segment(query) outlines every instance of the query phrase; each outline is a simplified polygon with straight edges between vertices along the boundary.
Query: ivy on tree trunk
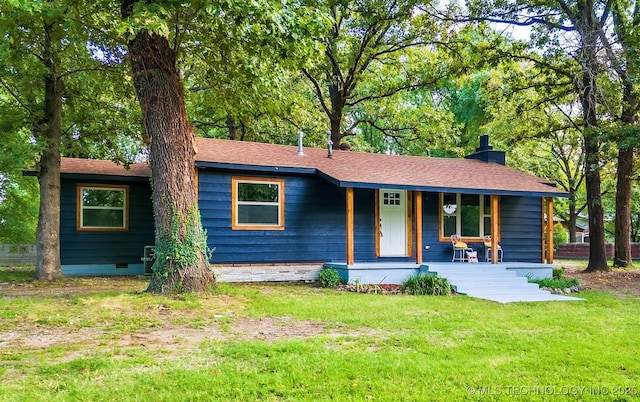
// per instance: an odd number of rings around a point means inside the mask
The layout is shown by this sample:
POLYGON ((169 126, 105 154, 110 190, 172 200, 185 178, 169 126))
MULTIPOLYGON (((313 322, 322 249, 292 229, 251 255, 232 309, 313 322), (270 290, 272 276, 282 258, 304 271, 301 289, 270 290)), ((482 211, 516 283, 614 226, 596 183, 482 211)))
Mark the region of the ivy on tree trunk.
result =
MULTIPOLYGON (((202 228, 198 210, 195 159, 195 135, 187 118, 183 86, 176 65, 176 50, 172 49, 166 37, 143 30, 130 40, 128 45, 134 85, 143 114, 144 124, 150 147, 149 161, 152 174, 152 185, 156 239, 156 260, 148 290, 169 293, 206 290, 216 282, 208 263, 205 234, 202 228)), ((122 3, 123 18, 131 17, 136 1, 126 0, 122 3)))

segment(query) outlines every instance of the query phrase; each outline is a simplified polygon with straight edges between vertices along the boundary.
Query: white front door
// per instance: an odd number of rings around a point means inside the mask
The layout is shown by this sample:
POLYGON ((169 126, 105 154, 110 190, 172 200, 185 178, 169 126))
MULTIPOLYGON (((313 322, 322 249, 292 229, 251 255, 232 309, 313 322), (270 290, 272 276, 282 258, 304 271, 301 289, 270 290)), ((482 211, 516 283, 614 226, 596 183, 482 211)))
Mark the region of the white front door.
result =
POLYGON ((386 257, 397 256, 407 256, 407 219, 406 198, 407 192, 404 190, 395 190, 381 189, 379 192, 379 226, 380 256, 386 257))

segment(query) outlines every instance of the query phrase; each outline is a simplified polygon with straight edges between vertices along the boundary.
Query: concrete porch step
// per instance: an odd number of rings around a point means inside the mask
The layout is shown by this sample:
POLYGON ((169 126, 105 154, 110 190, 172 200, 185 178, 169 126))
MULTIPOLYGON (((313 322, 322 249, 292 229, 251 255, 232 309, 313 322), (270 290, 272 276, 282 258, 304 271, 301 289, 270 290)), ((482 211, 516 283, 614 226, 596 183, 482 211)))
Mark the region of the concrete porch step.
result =
POLYGON ((455 283, 459 292, 468 294, 472 291, 475 294, 511 294, 545 292, 541 290, 537 284, 529 283, 515 285, 507 284, 466 284, 462 285, 455 283))
POLYGON ((494 301, 501 303, 518 302, 551 301, 578 301, 583 299, 573 297, 551 294, 550 292, 541 290, 537 284, 529 283, 526 277, 518 276, 515 271, 510 271, 503 267, 495 266, 486 266, 464 267, 459 265, 450 267, 440 266, 429 267, 428 272, 432 272, 441 277, 447 278, 456 288, 459 293, 478 298, 494 301))

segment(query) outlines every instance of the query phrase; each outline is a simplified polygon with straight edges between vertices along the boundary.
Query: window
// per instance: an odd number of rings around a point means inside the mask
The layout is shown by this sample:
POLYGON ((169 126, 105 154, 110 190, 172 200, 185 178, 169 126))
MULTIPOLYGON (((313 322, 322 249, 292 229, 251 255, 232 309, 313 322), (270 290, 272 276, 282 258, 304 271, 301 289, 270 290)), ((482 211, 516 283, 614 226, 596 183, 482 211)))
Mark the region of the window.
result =
POLYGON ((401 205, 401 194, 398 192, 388 192, 384 191, 383 194, 383 204, 386 205, 393 205, 397 206, 401 205))
POLYGON ((463 237, 472 238, 480 238, 491 233, 491 196, 487 195, 440 193, 440 214, 441 218, 440 223, 440 236, 443 241, 449 240, 450 236, 454 234, 458 234, 463 237))
POLYGON ((77 230, 110 231, 123 231, 128 230, 128 186, 88 185, 78 185, 77 190, 77 230))
POLYGON ((232 178, 232 228, 239 230, 255 230, 260 229, 265 230, 284 230, 284 180, 280 179, 245 178, 232 178))

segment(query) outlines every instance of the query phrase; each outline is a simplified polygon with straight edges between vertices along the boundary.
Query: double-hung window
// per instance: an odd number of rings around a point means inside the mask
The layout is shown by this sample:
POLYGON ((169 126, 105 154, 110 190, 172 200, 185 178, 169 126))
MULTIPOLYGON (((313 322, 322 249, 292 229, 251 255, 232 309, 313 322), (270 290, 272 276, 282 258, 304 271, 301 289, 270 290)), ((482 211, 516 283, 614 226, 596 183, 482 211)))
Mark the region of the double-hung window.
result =
POLYGON ((469 238, 482 238, 483 236, 491 234, 491 197, 487 195, 459 194, 448 193, 440 193, 440 232, 441 240, 445 241, 455 234, 469 238))
POLYGON ((284 229, 284 179, 250 178, 233 177, 232 182, 232 228, 238 230, 280 230, 284 229))
POLYGON ((128 206, 129 186, 89 185, 77 185, 77 229, 88 231, 124 231, 128 230, 128 206))

